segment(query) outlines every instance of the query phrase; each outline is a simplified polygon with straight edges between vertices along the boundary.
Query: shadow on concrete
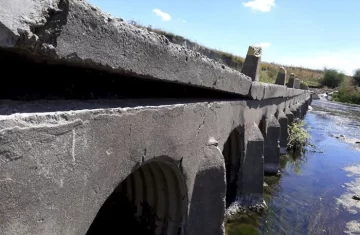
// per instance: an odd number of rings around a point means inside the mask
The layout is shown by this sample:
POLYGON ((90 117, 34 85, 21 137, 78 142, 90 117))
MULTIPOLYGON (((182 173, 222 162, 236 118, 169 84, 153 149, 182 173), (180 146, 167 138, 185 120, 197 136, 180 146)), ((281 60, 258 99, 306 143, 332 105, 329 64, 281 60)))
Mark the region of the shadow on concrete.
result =
POLYGON ((219 188, 224 184, 224 172, 220 169, 215 167, 203 171, 199 171, 196 177, 191 201, 189 217, 188 218, 187 235, 212 234, 222 234, 222 225, 224 213, 224 197, 223 193, 219 192, 219 188))
MULTIPOLYGON (((47 57, 39 55, 35 56, 29 54, 26 50, 0 49, 0 62, 5 83, 0 88, 0 100, 34 101, 35 100, 92 100, 92 101, 128 99, 157 99, 158 104, 162 98, 177 99, 184 98, 192 100, 220 100, 222 99, 229 100, 242 98, 232 93, 207 88, 199 86, 186 85, 138 75, 127 71, 116 73, 95 67, 89 67, 85 63, 48 60, 47 57)), ((41 31, 43 29, 33 29, 41 31)), ((54 40, 52 37, 48 40, 54 40)))
POLYGON ((145 235, 162 234, 182 234, 186 218, 187 206, 186 187, 179 169, 173 160, 171 161, 164 157, 159 157, 140 166, 136 169, 122 182, 117 187, 104 203, 95 218, 86 235, 111 234, 141 234, 145 235))
POLYGON ((239 169, 240 171, 240 165, 242 164, 244 156, 244 134, 243 127, 237 127, 232 131, 224 145, 223 154, 225 160, 226 172, 227 187, 226 194, 226 207, 230 207, 231 203, 235 201, 237 193, 239 176, 240 176, 239 169))

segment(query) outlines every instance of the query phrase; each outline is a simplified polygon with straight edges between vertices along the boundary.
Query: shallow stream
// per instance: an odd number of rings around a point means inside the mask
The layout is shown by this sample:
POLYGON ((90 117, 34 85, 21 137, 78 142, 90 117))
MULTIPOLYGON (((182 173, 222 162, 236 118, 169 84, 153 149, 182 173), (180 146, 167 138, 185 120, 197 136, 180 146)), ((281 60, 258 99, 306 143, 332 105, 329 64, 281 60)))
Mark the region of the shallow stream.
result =
POLYGON ((281 177, 266 177, 265 181, 268 186, 264 187, 266 201, 269 209, 261 214, 248 214, 235 221, 226 224, 226 231, 227 235, 258 234, 292 234, 296 235, 313 234, 360 234, 360 202, 351 198, 355 195, 360 193, 360 143, 356 144, 360 139, 360 106, 352 105, 347 105, 326 101, 317 100, 312 103, 313 110, 308 112, 305 119, 306 125, 311 136, 310 143, 317 147, 310 147, 302 154, 281 157, 281 177))

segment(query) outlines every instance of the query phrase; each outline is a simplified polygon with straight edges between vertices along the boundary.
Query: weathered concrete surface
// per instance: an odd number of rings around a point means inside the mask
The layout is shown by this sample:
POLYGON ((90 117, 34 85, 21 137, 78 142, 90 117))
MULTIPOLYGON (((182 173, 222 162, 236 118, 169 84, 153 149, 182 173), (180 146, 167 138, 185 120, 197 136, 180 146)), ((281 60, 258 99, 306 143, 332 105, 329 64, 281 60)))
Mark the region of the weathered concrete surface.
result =
POLYGON ((280 154, 282 155, 286 154, 287 145, 288 133, 288 119, 286 115, 283 111, 279 111, 277 114, 278 121, 280 125, 281 130, 280 137, 280 154))
POLYGON ((295 79, 295 74, 291 73, 288 80, 287 87, 292 88, 296 88, 294 87, 295 79))
POLYGON ((250 77, 252 80, 253 81, 259 81, 259 71, 261 64, 261 59, 262 49, 261 47, 251 46, 248 49, 248 51, 244 62, 243 67, 241 72, 246 75, 250 77))
POLYGON ((252 99, 257 100, 262 100, 274 98, 293 97, 298 96, 302 94, 307 94, 307 92, 303 90, 289 88, 275 84, 271 84, 256 82, 256 81, 252 83, 249 94, 248 96, 252 99))
POLYGON ((264 172, 268 174, 273 174, 277 173, 280 167, 280 157, 279 159, 280 153, 280 132, 281 132, 279 123, 275 116, 271 116, 265 119, 265 128, 264 139, 265 137, 264 146, 264 172))
MULTIPOLYGON (((246 96, 260 100, 265 98, 280 97, 284 96, 283 92, 290 93, 282 88, 277 88, 270 86, 266 89, 252 83, 251 78, 192 51, 168 42, 165 37, 135 27, 121 20, 104 13, 84 1, 76 0, 67 1, 59 0, 44 1, 36 0, 0 0, 0 48, 8 48, 15 52, 33 56, 38 61, 52 61, 52 63, 69 63, 75 65, 94 68, 119 74, 157 80, 166 81, 223 91, 239 95, 246 96), (277 90, 282 90, 278 94, 277 90)), ((260 64, 260 49, 253 47, 249 47, 250 55, 258 61, 254 69, 249 64, 248 69, 257 74, 260 64)), ((286 94, 287 97, 298 95, 303 91, 298 91, 292 95, 286 94)))
POLYGON ((284 67, 280 67, 279 70, 276 81, 275 80, 275 84, 285 86, 286 81, 286 77, 287 73, 284 67))
POLYGON ((255 209, 262 210, 266 205, 263 199, 264 158, 264 139, 261 132, 258 127, 257 123, 250 123, 245 126, 244 135, 244 149, 242 153, 241 162, 239 173, 239 176, 237 184, 236 197, 227 210, 227 217, 231 217, 236 215, 237 213, 241 213, 249 209, 255 209), (247 167, 250 166, 256 166, 261 166, 259 167, 247 167))
POLYGON ((297 105, 293 104, 290 106, 290 110, 293 115, 294 119, 299 118, 299 115, 300 113, 298 108, 297 105))
MULTIPOLYGON (((238 124, 244 102, 238 103, 204 103, 155 107, 145 107, 83 110, 64 112, 25 114, 17 114, 1 117, 1 159, 0 172, 1 186, 4 190, 0 191, 2 202, 0 203, 1 217, 0 229, 4 235, 13 234, 85 234, 100 207, 117 185, 141 165, 162 156, 166 156, 178 163, 188 190, 187 195, 178 195, 181 200, 196 198, 196 202, 190 203, 183 218, 185 223, 187 217, 194 219, 199 214, 206 216, 195 223, 189 223, 187 229, 195 234, 198 228, 207 233, 220 234, 225 208, 224 200, 225 196, 224 164, 221 151, 212 146, 211 138, 218 140, 221 147, 232 127, 229 123, 238 124), (210 209, 199 202, 202 184, 208 186, 204 192, 211 192, 208 198, 216 213, 206 213, 210 209), (207 223, 213 221, 212 227, 207 223)), ((176 200, 177 195, 174 195, 170 200, 176 200)), ((40 105, 37 101, 33 105, 40 105)), ((43 105, 50 105, 46 101, 43 105)))
POLYGON ((37 1, 29 0, 0 0, 0 47, 7 48, 21 48, 28 52, 42 56, 58 61, 64 60, 73 63, 77 63, 83 66, 94 67, 118 73, 125 73, 143 77, 192 85, 236 93, 242 95, 248 95, 252 79, 240 73, 199 54, 169 42, 167 38, 138 28, 102 12, 85 1, 77 0, 64 1, 64 0, 37 1))
POLYGON ((294 114, 292 113, 290 108, 286 108, 285 111, 286 116, 288 120, 288 125, 290 125, 294 120, 294 114))
MULTIPOLYGON (((263 117, 273 115, 279 110, 287 110, 294 99, 280 98, 261 101, 208 102, 171 105, 149 106, 139 101, 118 101, 118 108, 98 108, 98 105, 83 101, 11 102, 12 115, 0 115, 0 161, 1 197, 0 210, 4 212, 0 218, 0 229, 4 235, 13 234, 85 234, 101 206, 117 185, 140 166, 149 161, 166 156, 177 166, 186 186, 187 191, 181 200, 188 200, 186 211, 181 224, 186 234, 196 234, 200 231, 209 234, 222 234, 225 209, 225 188, 224 159, 221 154, 225 143, 233 129, 242 125, 245 129, 244 141, 246 148, 244 161, 240 167, 236 202, 239 208, 251 208, 262 203, 263 159, 263 138, 257 127, 263 117), (72 106, 72 111, 26 113, 21 110, 31 110, 33 106, 40 110, 43 105, 45 111, 52 105, 54 110, 67 105, 72 106), (133 108, 128 107, 130 102, 133 108)), ((8 112, 9 107, 4 101, 0 108, 0 113, 8 112)), ((295 99, 307 99, 310 94, 305 94, 295 99)))
MULTIPOLYGON (((228 68, 203 56, 168 42, 166 38, 134 27, 105 13, 81 0, 21 0, 0 0, 0 54, 7 56, 12 53, 19 57, 29 56, 37 63, 64 64, 79 68, 91 68, 97 71, 106 71, 120 76, 110 79, 135 78, 168 82, 236 95, 229 100, 220 99, 215 91, 207 100, 184 95, 175 99, 146 97, 142 100, 117 99, 77 100, 52 100, 18 101, 0 100, 0 227, 1 235, 50 234, 59 235, 86 234, 95 222, 98 230, 103 224, 96 218, 113 195, 124 193, 137 212, 126 216, 140 218, 148 215, 144 212, 147 204, 153 214, 146 219, 154 220, 153 234, 224 234, 224 214, 248 209, 263 210, 264 141, 276 141, 268 146, 274 153, 274 161, 277 162, 279 127, 277 120, 273 119, 276 129, 275 139, 267 138, 261 131, 261 120, 272 118, 277 114, 284 112, 290 124, 294 116, 302 118, 311 99, 309 92, 276 85, 255 82, 260 64, 259 52, 255 51, 252 55, 257 62, 256 68, 248 68, 254 73, 251 78, 228 68), (226 197, 227 189, 235 192, 233 199, 226 197)), ((121 233, 126 222, 115 217, 116 227, 121 233)))

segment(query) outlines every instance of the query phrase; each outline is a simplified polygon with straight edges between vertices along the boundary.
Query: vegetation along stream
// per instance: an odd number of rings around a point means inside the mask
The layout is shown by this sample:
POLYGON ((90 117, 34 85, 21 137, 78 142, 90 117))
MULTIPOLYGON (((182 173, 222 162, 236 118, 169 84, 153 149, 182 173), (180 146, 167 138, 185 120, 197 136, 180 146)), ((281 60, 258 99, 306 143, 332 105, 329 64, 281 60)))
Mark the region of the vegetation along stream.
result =
POLYGON ((226 225, 226 235, 259 234, 292 234, 296 235, 313 234, 360 234, 360 201, 352 198, 360 193, 360 106, 340 104, 333 102, 319 100, 312 103, 313 110, 306 115, 305 122, 311 137, 310 143, 316 147, 308 147, 304 153, 291 155, 282 157, 281 168, 281 176, 265 177, 266 184, 264 188, 265 196, 269 209, 261 214, 245 214, 235 221, 228 221, 226 225))

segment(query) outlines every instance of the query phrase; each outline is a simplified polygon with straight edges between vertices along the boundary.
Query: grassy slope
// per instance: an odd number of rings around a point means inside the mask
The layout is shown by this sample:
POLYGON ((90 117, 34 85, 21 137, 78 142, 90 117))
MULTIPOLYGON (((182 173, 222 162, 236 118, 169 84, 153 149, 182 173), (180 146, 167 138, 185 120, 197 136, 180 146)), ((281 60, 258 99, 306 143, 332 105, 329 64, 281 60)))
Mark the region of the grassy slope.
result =
MULTIPOLYGON (((263 62, 261 66, 260 81, 268 83, 274 83, 279 69, 282 66, 286 68, 288 74, 293 73, 299 78, 307 84, 311 86, 319 86, 319 79, 323 74, 323 70, 314 70, 300 67, 279 65, 279 64, 263 62)), ((182 37, 178 35, 158 29, 147 27, 148 30, 165 36, 173 43, 178 43, 189 42, 196 45, 202 49, 202 51, 206 51, 212 55, 213 59, 217 60, 222 63, 226 64, 228 66, 238 70, 241 68, 244 61, 244 58, 233 54, 212 49, 207 48, 182 37)), ((129 22, 138 27, 146 28, 134 22, 129 22)))

